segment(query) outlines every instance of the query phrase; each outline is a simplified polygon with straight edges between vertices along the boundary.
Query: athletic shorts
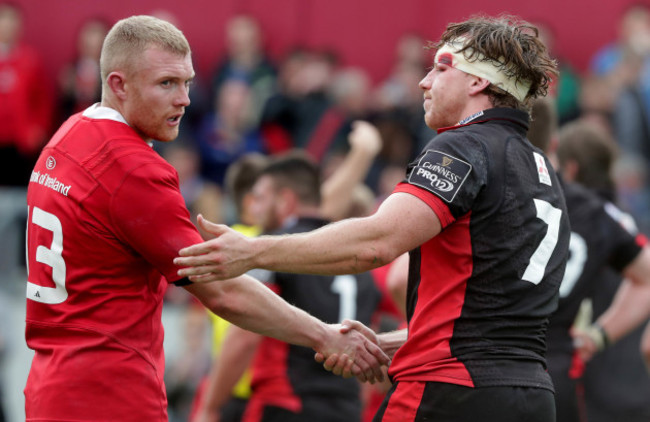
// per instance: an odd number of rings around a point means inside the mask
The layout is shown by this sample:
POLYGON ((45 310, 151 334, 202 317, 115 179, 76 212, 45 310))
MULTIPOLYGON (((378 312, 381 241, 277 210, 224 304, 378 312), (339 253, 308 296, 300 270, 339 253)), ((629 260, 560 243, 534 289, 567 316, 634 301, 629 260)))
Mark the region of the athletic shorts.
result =
POLYGON ((372 422, 417 422, 422 421, 445 422, 556 422, 554 394, 551 390, 539 388, 505 386, 474 388, 453 384, 434 382, 397 382, 392 387, 372 422))
POLYGON ((253 394, 243 419, 244 422, 349 422, 359 421, 361 417, 361 400, 357 397, 346 397, 322 395, 301 398, 302 410, 297 413, 284 408, 267 404, 263 404, 255 400, 255 395, 253 394))

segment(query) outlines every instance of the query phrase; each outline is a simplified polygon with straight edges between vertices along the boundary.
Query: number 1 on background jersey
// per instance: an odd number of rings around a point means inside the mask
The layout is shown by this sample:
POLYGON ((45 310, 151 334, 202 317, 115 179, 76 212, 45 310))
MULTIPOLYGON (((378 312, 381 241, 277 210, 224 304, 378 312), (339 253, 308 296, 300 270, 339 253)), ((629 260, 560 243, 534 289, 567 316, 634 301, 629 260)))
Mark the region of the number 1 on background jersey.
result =
POLYGON ((339 295, 339 318, 338 322, 341 322, 345 319, 356 320, 357 286, 357 282, 356 277, 349 275, 340 275, 335 277, 330 289, 339 295))
MULTIPOLYGON (((47 287, 38 285, 27 281, 27 290, 26 294, 27 298, 39 302, 49 304, 58 304, 63 302, 68 298, 68 293, 65 287, 66 277, 66 264, 62 256, 63 248, 63 235, 62 226, 59 218, 54 215, 34 206, 30 217, 29 206, 28 209, 28 222, 27 237, 29 234, 29 224, 33 224, 47 230, 52 231, 52 242, 49 248, 40 244, 36 250, 36 261, 52 267, 52 277, 55 287, 47 287)), ((26 255, 28 274, 29 274, 29 250, 26 255)), ((29 241, 25 243, 29 246, 29 241)))

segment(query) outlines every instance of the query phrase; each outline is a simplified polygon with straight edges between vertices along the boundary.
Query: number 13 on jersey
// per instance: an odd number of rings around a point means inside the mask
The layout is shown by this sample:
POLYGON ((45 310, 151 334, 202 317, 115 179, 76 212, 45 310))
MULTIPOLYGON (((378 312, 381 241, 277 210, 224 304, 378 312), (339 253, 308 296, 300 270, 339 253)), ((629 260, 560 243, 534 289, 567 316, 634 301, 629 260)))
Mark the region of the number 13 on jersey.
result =
POLYGON ((35 255, 36 261, 45 265, 51 267, 51 277, 55 287, 49 287, 43 286, 27 281, 27 286, 26 297, 35 301, 48 304, 58 304, 63 302, 68 298, 68 293, 65 286, 66 280, 66 264, 62 255, 63 251, 63 234, 62 225, 60 219, 53 214, 34 206, 31 212, 28 206, 27 235, 27 249, 26 258, 27 262, 28 276, 30 271, 29 256, 29 243, 30 229, 35 230, 46 230, 52 233, 52 240, 50 246, 40 245, 37 246, 35 255))

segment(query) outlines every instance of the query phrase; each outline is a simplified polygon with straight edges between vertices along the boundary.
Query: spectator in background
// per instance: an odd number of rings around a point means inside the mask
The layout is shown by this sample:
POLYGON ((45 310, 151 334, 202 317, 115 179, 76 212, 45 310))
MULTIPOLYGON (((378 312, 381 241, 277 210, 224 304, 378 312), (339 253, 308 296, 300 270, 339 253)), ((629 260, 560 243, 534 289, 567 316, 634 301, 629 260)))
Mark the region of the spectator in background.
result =
MULTIPOLYGON (((329 52, 304 49, 292 50, 282 63, 280 73, 280 90, 266 102, 262 116, 262 131, 274 150, 279 151, 294 148, 326 152, 346 120, 336 109, 328 95, 330 84, 336 68, 337 61, 335 55, 329 52)), ((324 156, 317 153, 312 155, 318 161, 324 156)))
POLYGON ((425 76, 426 61, 429 55, 425 41, 416 33, 405 33, 398 39, 394 55, 394 61, 390 74, 374 89, 370 105, 371 119, 380 131, 385 141, 384 146, 369 176, 368 183, 378 195, 383 196, 393 191, 394 183, 387 192, 383 191, 387 175, 391 185, 393 179, 389 175, 393 169, 399 168, 402 176, 404 168, 436 133, 425 125, 423 117, 422 94, 417 84, 425 76))
POLYGON ((621 204, 629 209, 638 222, 642 231, 650 235, 650 219, 647 212, 650 195, 650 129, 650 7, 647 3, 637 2, 625 8, 619 21, 618 39, 602 48, 594 55, 590 67, 592 74, 608 80, 608 96, 613 97, 611 111, 611 130, 621 149, 623 160, 638 170, 633 174, 626 170, 627 182, 621 204), (638 187, 633 187, 629 182, 642 176, 638 187))
POLYGON ((21 41, 23 20, 23 15, 19 7, 11 3, 0 2, 0 186, 15 186, 26 187, 39 151, 51 133, 52 115, 52 94, 38 53, 30 46, 21 41))
POLYGON ((259 120, 264 103, 276 90, 276 67, 265 53, 264 35, 258 21, 253 16, 240 14, 230 18, 225 27, 225 53, 217 64, 212 78, 210 91, 213 99, 221 89, 223 84, 232 79, 237 79, 243 81, 249 86, 252 100, 248 106, 251 117, 255 125, 259 124, 259 120))
POLYGON ((399 39, 396 46, 394 61, 390 74, 379 85, 375 90, 371 105, 372 111, 378 115, 375 121, 383 132, 398 127, 403 128, 410 137, 409 144, 403 144, 404 138, 399 139, 395 136, 385 136, 395 144, 395 148, 387 144, 387 149, 382 154, 383 161, 404 167, 415 151, 419 151, 436 133, 424 124, 421 102, 421 93, 418 88, 418 84, 425 74, 426 63, 429 58, 429 51, 422 37, 414 33, 405 33, 399 39), (395 154, 399 149, 400 144, 404 152, 395 154), (406 162, 401 158, 406 155, 406 162))
POLYGON ((548 48, 551 56, 557 60, 558 64, 559 76, 554 79, 550 91, 556 103, 558 124, 561 125, 578 117, 580 113, 579 101, 580 89, 580 76, 566 57, 561 57, 557 51, 556 32, 550 22, 535 22, 540 32, 540 37, 548 48))
POLYGON ((396 107, 403 107, 412 108, 415 104, 420 105, 421 94, 417 88, 417 83, 424 75, 424 71, 426 67, 427 51, 424 40, 418 35, 413 33, 406 33, 399 38, 396 45, 394 61, 392 67, 391 72, 385 80, 380 83, 375 92, 373 107, 379 109, 390 109, 396 107))
MULTIPOLYGON (((210 215, 218 221, 225 222, 224 197, 222 189, 212 181, 201 177, 200 170, 200 156, 195 146, 185 140, 178 140, 163 148, 162 157, 173 166, 178 173, 179 183, 179 188, 193 222, 199 214, 206 216, 210 215)), ((199 229, 203 237, 208 240, 211 236, 199 229)))
POLYGON ((615 78, 619 77, 619 73, 627 73, 625 66, 628 59, 635 56, 646 58, 650 50, 650 7, 646 4, 642 2, 637 2, 625 8, 618 24, 618 39, 606 45, 597 51, 591 59, 590 68, 591 73, 602 76, 609 75, 615 78))
POLYGON ((169 422, 187 422, 190 416, 195 395, 205 374, 209 371, 211 360, 210 348, 205 334, 209 332, 208 322, 205 316, 205 309, 197 300, 192 300, 183 308, 182 319, 182 333, 180 349, 173 360, 168 358, 165 373, 165 382, 168 399, 169 422))
POLYGON ((579 102, 580 114, 578 119, 588 121, 592 124, 611 134, 613 130, 612 125, 612 121, 618 90, 613 79, 606 77, 595 75, 588 75, 582 79, 582 86, 579 97, 579 102))
POLYGON ((315 159, 321 162, 327 159, 330 155, 344 153, 347 148, 347 140, 352 127, 352 122, 359 120, 369 120, 368 109, 372 84, 369 76, 364 69, 357 67, 335 69, 327 89, 327 95, 332 104, 329 118, 341 123, 335 134, 327 139, 315 140, 310 143, 307 152, 315 159))
POLYGON ((75 56, 72 62, 66 64, 63 68, 59 77, 59 103, 57 119, 60 124, 73 114, 84 110, 101 99, 101 80, 99 66, 99 61, 102 44, 110 26, 103 18, 92 18, 83 22, 77 34, 75 56))
POLYGON ((254 152, 266 153, 266 151, 261 133, 258 129, 251 114, 251 104, 254 102, 250 85, 240 78, 231 78, 222 83, 215 97, 213 110, 204 116, 194 139, 201 159, 200 174, 205 179, 223 188, 225 174, 228 166, 244 154, 254 152))

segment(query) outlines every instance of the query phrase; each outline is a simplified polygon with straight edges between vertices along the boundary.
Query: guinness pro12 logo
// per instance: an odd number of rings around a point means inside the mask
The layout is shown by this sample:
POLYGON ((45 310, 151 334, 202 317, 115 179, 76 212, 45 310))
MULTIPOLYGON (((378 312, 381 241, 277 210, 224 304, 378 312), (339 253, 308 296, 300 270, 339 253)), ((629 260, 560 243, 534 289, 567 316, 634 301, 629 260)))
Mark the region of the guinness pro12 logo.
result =
POLYGON ((448 203, 452 201, 473 167, 468 163, 450 155, 439 151, 429 150, 424 154, 410 173, 408 179, 410 183, 425 189, 435 194, 448 203))

